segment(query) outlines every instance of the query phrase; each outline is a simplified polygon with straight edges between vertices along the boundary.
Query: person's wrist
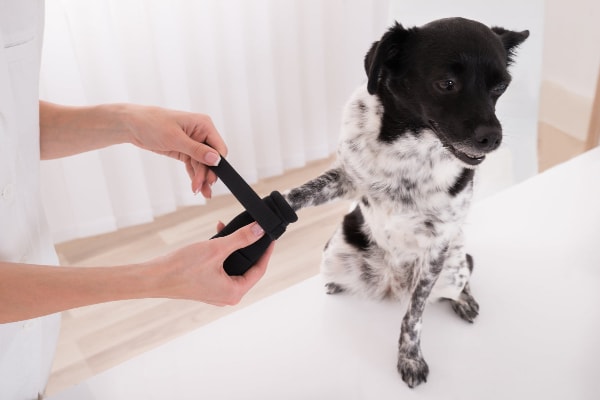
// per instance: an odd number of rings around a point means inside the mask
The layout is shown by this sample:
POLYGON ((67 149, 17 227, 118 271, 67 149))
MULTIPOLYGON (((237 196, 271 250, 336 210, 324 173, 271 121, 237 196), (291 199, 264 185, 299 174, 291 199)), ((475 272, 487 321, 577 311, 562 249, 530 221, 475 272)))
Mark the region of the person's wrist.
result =
POLYGON ((146 298, 169 298, 168 288, 170 287, 166 262, 164 262, 165 256, 162 257, 139 264, 135 265, 136 273, 139 280, 138 283, 138 289, 143 293, 146 298))
POLYGON ((113 104, 99 105, 108 116, 107 120, 113 121, 110 130, 114 136, 115 143, 129 143, 140 147, 140 140, 135 136, 137 123, 136 108, 137 106, 131 104, 121 103, 117 103, 113 104))

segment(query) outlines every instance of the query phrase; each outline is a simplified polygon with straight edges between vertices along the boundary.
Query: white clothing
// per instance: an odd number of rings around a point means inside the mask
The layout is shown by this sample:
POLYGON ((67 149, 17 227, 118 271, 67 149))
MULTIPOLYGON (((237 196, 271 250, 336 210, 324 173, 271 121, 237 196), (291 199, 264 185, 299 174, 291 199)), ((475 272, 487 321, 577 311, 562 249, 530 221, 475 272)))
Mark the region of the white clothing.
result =
MULTIPOLYGON (((39 75, 44 15, 44 0, 0 0, 0 260, 11 262, 56 265, 58 261, 47 227, 40 196, 39 110, 38 95, 39 75)), ((56 346, 60 321, 59 314, 11 324, 0 324, 0 399, 5 400, 37 399, 39 394, 44 392, 56 346)))

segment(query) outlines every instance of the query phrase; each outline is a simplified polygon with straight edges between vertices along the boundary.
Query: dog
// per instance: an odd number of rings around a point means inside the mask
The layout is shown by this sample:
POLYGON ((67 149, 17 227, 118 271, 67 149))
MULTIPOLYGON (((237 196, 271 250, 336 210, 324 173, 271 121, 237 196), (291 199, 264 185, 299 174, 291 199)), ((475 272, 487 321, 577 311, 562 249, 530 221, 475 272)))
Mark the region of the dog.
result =
POLYGON ((502 128, 495 114, 495 104, 512 80, 507 69, 513 61, 516 49, 529 35, 529 31, 512 31, 461 18, 448 18, 407 29, 397 22, 370 48, 363 61, 368 81, 354 92, 344 109, 341 134, 336 159, 330 169, 309 182, 285 192, 286 199, 294 210, 322 204, 338 199, 350 199, 356 203, 325 246, 321 266, 328 294, 342 293, 365 294, 378 299, 408 299, 407 309, 401 324, 397 368, 404 382, 412 388, 426 381, 429 371, 420 347, 422 317, 427 300, 446 299, 461 319, 472 322, 479 314, 479 306, 471 293, 469 281, 473 268, 473 258, 465 252, 462 227, 471 203, 475 172, 488 154, 501 146, 502 128))

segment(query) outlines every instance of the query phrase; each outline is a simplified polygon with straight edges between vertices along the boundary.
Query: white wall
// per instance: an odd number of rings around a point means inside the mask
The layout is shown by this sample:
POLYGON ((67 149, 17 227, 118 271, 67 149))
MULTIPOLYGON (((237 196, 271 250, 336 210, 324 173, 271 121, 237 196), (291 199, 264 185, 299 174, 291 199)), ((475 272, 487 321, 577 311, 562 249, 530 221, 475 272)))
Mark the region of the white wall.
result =
POLYGON ((544 43, 544 51, 542 73, 542 102, 540 106, 540 120, 583 141, 587 132, 600 61, 600 0, 546 0, 544 43))

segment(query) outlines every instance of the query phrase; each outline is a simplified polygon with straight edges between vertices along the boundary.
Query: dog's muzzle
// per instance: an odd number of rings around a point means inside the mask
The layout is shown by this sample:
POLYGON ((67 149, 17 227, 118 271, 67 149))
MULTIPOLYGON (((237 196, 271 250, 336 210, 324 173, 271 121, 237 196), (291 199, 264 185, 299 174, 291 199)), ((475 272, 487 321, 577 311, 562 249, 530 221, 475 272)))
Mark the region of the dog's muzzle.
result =
POLYGON ((489 126, 481 126, 476 128, 472 139, 464 142, 454 143, 449 139, 436 121, 429 120, 430 126, 442 143, 444 147, 448 149, 456 158, 468 165, 475 166, 484 161, 486 154, 498 148, 501 142, 502 136, 501 129, 489 126))

